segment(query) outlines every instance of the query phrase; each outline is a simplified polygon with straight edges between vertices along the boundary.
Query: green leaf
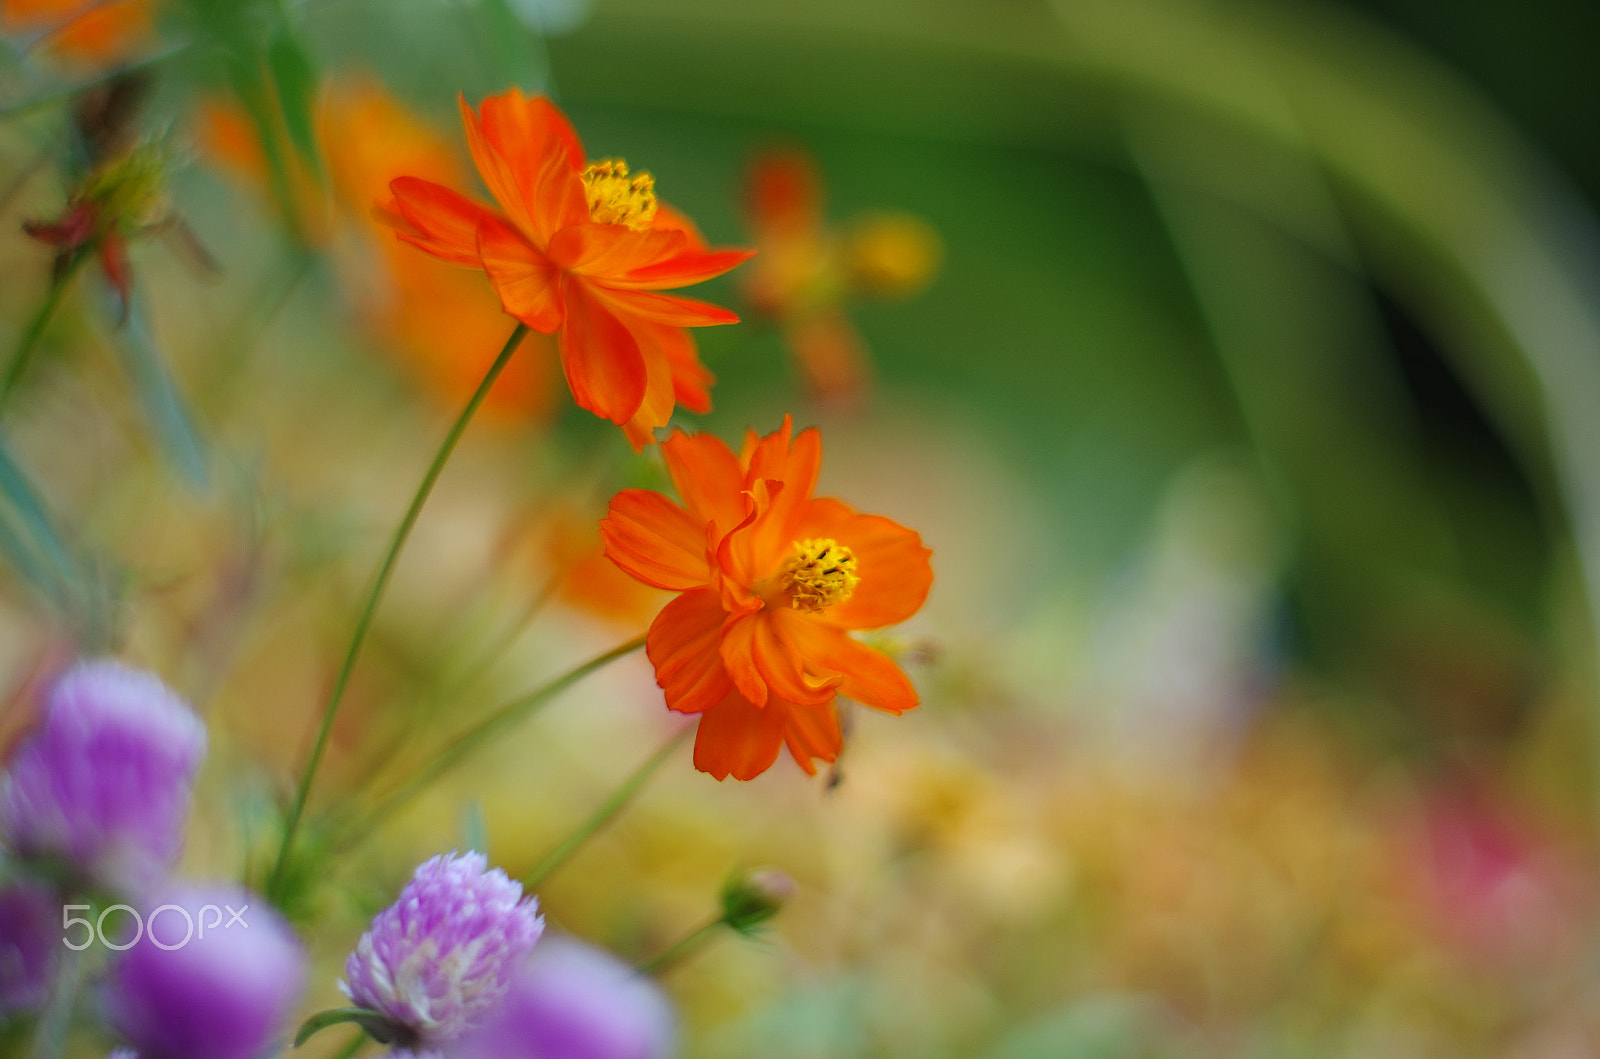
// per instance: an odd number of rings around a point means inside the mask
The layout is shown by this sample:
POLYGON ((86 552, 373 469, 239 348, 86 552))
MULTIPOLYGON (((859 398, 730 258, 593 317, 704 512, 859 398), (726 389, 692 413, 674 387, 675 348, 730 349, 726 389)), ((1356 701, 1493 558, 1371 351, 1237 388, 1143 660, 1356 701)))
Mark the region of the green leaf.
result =
POLYGON ((464 848, 487 855, 488 851, 487 821, 481 799, 473 798, 463 807, 462 822, 462 840, 464 848))
POLYGON ((377 1042, 385 1044, 394 1043, 406 1034, 406 1029, 379 1012, 363 1008, 352 1007, 325 1010, 309 1017, 297 1031, 293 1044, 297 1049, 313 1036, 325 1029, 338 1025, 347 1024, 356 1024, 377 1042))
POLYGON ((136 287, 129 301, 126 323, 112 333, 124 360, 141 403, 162 451, 168 461, 192 487, 202 492, 209 488, 209 469, 206 449, 180 391, 168 370, 155 338, 146 325, 141 298, 136 287))
POLYGON ((23 578, 64 613, 76 614, 88 597, 82 568, 65 541, 25 473, 0 443, 0 551, 23 578))
POLYGON ((315 132, 314 113, 318 76, 310 57, 304 48, 285 26, 280 25, 273 33, 268 45, 267 60, 290 141, 320 181, 323 172, 315 132))

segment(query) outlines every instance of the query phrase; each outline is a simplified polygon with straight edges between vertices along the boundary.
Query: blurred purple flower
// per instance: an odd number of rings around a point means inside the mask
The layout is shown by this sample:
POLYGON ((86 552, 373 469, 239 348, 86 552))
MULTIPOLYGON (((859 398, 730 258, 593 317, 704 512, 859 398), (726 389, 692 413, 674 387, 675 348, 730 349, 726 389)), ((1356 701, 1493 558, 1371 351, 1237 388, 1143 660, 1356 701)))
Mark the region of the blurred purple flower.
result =
POLYGON ((517 975, 505 1001, 482 1027, 469 1033, 447 1049, 449 1059, 662 1059, 674 1051, 677 1023, 671 1003, 656 982, 605 951, 568 937, 551 937, 542 942, 517 975))
POLYGON ((48 995, 56 956, 61 947, 61 932, 58 922, 60 903, 50 888, 34 882, 19 882, 0 889, 0 1018, 41 1006, 48 995))
POLYGON ((228 884, 172 890, 144 912, 145 930, 136 943, 113 962, 102 1000, 107 1021, 142 1059, 260 1059, 278 1046, 305 984, 308 957, 289 924, 254 894, 228 884))
POLYGON ((50 691, 42 723, 18 751, 0 788, 0 835, 23 857, 64 858, 93 883, 121 892, 139 893, 162 880, 181 852, 193 781, 207 742, 204 727, 188 706, 155 676, 111 661, 82 662, 65 673, 50 691))
POLYGON ((386 1015, 416 1039, 399 1042, 424 1051, 454 1039, 479 1021, 504 998, 512 978, 541 935, 544 924, 534 897, 523 898, 522 887, 498 869, 488 870, 485 856, 470 853, 436 856, 420 866, 394 905, 379 914, 347 960, 342 990, 353 1003, 386 1015))

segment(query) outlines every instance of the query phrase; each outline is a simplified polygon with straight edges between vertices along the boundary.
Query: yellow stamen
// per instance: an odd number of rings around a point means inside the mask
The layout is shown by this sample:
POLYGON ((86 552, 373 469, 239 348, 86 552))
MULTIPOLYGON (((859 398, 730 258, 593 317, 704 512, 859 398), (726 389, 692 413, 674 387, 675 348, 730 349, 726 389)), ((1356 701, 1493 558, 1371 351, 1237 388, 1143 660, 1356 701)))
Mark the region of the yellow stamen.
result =
POLYGON ((631 175, 626 162, 620 159, 604 159, 591 164, 582 172, 592 221, 604 224, 623 224, 634 230, 645 230, 651 226, 657 211, 653 177, 647 171, 631 175))
POLYGON ((810 612, 819 612, 850 598, 859 582, 856 559, 850 549, 829 538, 821 538, 795 542, 796 551, 781 571, 784 587, 788 590, 793 608, 810 612))

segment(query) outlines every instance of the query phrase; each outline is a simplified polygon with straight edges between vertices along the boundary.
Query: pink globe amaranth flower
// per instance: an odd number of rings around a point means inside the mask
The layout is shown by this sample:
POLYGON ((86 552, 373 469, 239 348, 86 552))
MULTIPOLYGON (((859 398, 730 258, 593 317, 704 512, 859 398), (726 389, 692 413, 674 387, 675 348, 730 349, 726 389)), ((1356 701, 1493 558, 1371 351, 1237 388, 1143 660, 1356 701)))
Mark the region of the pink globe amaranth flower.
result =
POLYGON ((406 1035, 393 1043, 424 1053, 456 1038, 486 1017, 505 996, 512 978, 539 939, 545 926, 534 897, 524 897, 522 887, 498 869, 488 870, 485 856, 475 853, 438 855, 421 865, 392 906, 377 915, 347 961, 341 989, 354 1004, 383 1013, 406 1035))
POLYGON ((542 942, 519 971, 505 1000, 485 1023, 445 1049, 449 1059, 660 1059, 673 1053, 676 1036, 676 1019, 673 1007, 658 983, 609 953, 569 937, 551 937, 542 942))
POLYGON ((160 892, 140 911, 145 927, 137 941, 113 961, 101 999, 107 1023, 143 1059, 260 1059, 280 1046, 307 979, 307 954, 290 926, 258 896, 232 885, 215 884, 160 892))
POLYGON ((22 857, 64 860, 92 884, 121 893, 140 894, 165 877, 181 852, 194 778, 206 746, 205 728, 189 707, 156 676, 110 660, 78 663, 59 678, 49 693, 42 722, 16 753, 0 789, 0 835, 22 857))
POLYGON ((57 955, 61 951, 60 902, 48 886, 23 880, 0 889, 0 1019, 40 1007, 47 998, 57 955))

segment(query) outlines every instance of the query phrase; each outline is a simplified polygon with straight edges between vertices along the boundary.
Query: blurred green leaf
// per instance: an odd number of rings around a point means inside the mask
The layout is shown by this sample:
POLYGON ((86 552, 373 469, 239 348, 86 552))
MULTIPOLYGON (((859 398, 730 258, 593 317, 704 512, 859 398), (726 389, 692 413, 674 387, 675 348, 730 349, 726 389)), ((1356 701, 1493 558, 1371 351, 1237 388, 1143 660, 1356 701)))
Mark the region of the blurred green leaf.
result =
POLYGON ((481 799, 473 798, 463 807, 461 825, 463 848, 488 855, 488 830, 486 817, 481 799))
POLYGON ((286 25, 279 25, 272 34, 267 47, 267 60, 290 142, 320 180, 323 173, 315 133, 314 112, 318 75, 309 55, 286 25))
POLYGON ((156 340, 145 323, 142 300, 136 288, 130 300, 126 323, 113 331, 115 343, 123 359, 156 439, 167 461, 191 487, 204 492, 209 487, 209 468, 206 448, 194 425, 193 418, 167 367, 156 340))
POLYGON ((64 614, 77 614, 88 597, 87 579, 28 478, 4 447, 0 444, 0 551, 19 574, 64 614))

